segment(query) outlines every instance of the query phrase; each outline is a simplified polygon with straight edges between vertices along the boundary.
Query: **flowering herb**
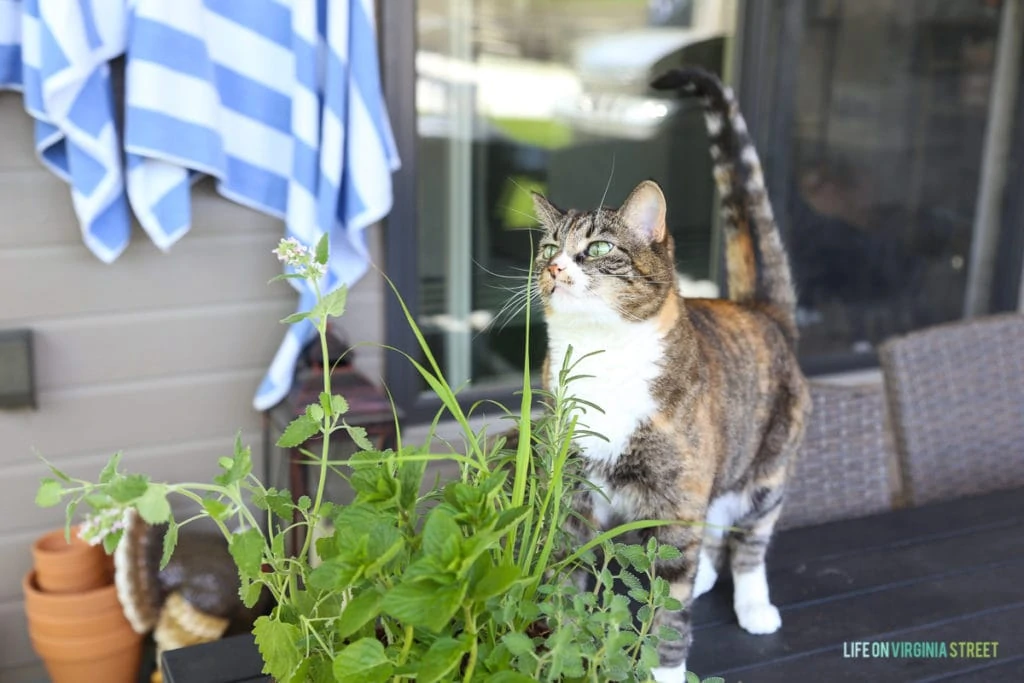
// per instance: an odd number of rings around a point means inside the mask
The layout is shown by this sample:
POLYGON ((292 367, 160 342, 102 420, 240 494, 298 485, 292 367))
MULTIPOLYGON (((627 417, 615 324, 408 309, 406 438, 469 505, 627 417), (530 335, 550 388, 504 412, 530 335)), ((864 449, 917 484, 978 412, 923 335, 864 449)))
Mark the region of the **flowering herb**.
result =
MULTIPOLYGON (((629 545, 614 540, 622 533, 656 525, 661 522, 635 522, 597 536, 583 547, 573 548, 562 535, 580 479, 572 441, 580 407, 568 391, 574 367, 567 359, 551 392, 539 394, 531 388, 528 357, 524 359, 522 397, 517 416, 506 410, 519 431, 516 448, 469 426, 472 411, 463 411, 417 326, 402 303, 424 361, 405 355, 444 404, 432 426, 446 414, 462 427, 466 453, 440 452, 398 441, 396 450, 376 450, 362 427, 346 422, 347 401, 332 392, 330 372, 323 373, 323 392, 284 431, 276 445, 299 449, 311 437, 320 436, 320 453, 303 449, 318 477, 313 496, 294 499, 289 492, 266 487, 252 472, 251 450, 236 438, 233 454, 220 459, 221 472, 212 483, 156 483, 141 475, 122 473, 116 454, 94 482, 73 478, 52 466, 37 495, 39 505, 50 506, 66 501, 68 526, 81 503, 92 510, 82 534, 113 552, 122 534, 124 511, 132 507, 149 523, 167 523, 163 563, 173 554, 180 524, 172 515, 168 496, 181 496, 193 502, 222 530, 238 569, 242 601, 251 607, 265 588, 275 598, 273 611, 255 621, 254 634, 268 673, 279 683, 380 683, 384 681, 522 683, 537 681, 646 681, 657 660, 657 642, 678 635, 653 623, 655 610, 680 606, 654 571, 655 562, 679 556, 676 549, 655 544, 629 545), (343 476, 356 494, 352 503, 343 506, 324 499, 327 476, 343 476), (422 489, 428 463, 456 463, 459 476, 422 489), (359 451, 346 460, 331 460, 330 447, 340 438, 353 442, 359 451), (286 552, 285 534, 303 530, 304 546, 296 557, 286 552), (314 529, 334 529, 316 542, 316 567, 309 560, 314 529), (584 571, 595 579, 584 589, 575 580, 584 571), (538 397, 545 407, 537 420, 529 418, 538 397), (614 584, 627 586, 627 595, 609 589, 614 584)), ((327 238, 311 251, 292 239, 283 240, 273 253, 295 271, 274 279, 306 277, 318 293, 313 310, 287 317, 285 323, 308 319, 315 325, 325 359, 327 320, 344 313, 345 288, 322 295, 316 281, 327 267, 327 238)))

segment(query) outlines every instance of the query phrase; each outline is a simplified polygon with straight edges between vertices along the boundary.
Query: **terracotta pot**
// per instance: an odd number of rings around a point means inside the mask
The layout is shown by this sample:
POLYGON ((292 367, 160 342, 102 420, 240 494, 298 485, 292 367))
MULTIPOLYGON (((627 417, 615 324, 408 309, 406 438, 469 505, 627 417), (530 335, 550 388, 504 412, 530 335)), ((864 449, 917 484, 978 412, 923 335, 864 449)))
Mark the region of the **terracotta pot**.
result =
POLYGON ((22 585, 25 598, 25 609, 30 621, 36 618, 41 618, 45 620, 62 619, 70 615, 84 616, 97 614, 108 611, 114 611, 123 618, 123 609, 117 597, 116 586, 111 584, 79 593, 57 594, 44 592, 38 584, 38 577, 36 571, 31 571, 23 577, 22 585))
POLYGON ((125 617, 113 584, 77 594, 54 594, 41 591, 36 583, 35 572, 30 572, 22 579, 30 636, 34 649, 43 659, 52 683, 80 683, 84 681, 102 681, 106 683, 133 683, 137 680, 141 654, 142 635, 135 632, 125 617))
POLYGON ((71 542, 66 542, 64 528, 46 534, 37 539, 32 547, 34 566, 37 576, 37 582, 41 590, 50 593, 75 593, 97 588, 112 582, 111 563, 101 546, 92 546, 77 537, 78 527, 71 528, 71 542))
POLYGON ((125 631, 102 632, 77 638, 67 638, 30 634, 34 649, 42 658, 52 683, 82 683, 88 681, 108 683, 135 683, 138 678, 141 656, 141 646, 142 636, 129 629, 125 631))
POLYGON ((102 633, 121 631, 134 631, 121 610, 110 609, 97 613, 69 613, 66 618, 53 617, 36 615, 29 618, 29 634, 47 637, 73 638, 102 633))

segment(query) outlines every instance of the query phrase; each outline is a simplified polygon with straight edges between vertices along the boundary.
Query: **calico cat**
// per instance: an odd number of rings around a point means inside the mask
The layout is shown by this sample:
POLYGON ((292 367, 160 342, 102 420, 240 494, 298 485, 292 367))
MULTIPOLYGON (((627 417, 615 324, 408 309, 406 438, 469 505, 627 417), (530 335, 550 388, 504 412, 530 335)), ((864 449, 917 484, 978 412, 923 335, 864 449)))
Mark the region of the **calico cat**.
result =
MULTIPOLYGON (((658 615, 661 622, 676 629, 683 638, 661 643, 658 681, 683 681, 690 642, 690 602, 714 585, 725 546, 730 549, 736 615, 741 627, 752 633, 772 633, 781 626, 779 612, 770 602, 765 570, 765 551, 780 511, 786 479, 801 441, 810 407, 808 387, 796 360, 795 295, 788 261, 772 212, 758 158, 733 95, 715 76, 694 68, 664 73, 652 86, 698 97, 703 101, 725 232, 729 299, 685 299, 678 293, 672 238, 666 229, 666 199, 656 182, 641 182, 618 210, 603 207, 587 212, 563 211, 539 194, 534 194, 535 209, 545 233, 536 256, 537 285, 544 307, 549 343, 542 381, 547 388, 571 344, 573 360, 598 351, 579 363, 574 374, 591 376, 570 384, 570 393, 602 408, 580 416, 586 428, 602 435, 580 435, 576 441, 593 489, 576 495, 577 512, 598 530, 636 519, 670 519, 692 522, 649 530, 662 542, 677 546, 683 556, 658 564, 658 573, 668 581, 683 610, 658 615)), ((579 522, 573 532, 583 537, 593 530, 579 522)))

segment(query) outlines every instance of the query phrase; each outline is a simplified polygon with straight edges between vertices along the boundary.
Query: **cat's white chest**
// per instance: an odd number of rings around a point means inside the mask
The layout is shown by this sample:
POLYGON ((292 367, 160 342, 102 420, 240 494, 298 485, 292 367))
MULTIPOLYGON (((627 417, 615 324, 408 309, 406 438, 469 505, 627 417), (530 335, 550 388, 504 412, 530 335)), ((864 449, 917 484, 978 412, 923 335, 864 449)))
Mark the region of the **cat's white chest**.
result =
POLYGON ((570 376, 584 376, 568 384, 568 393, 585 402, 599 407, 603 413, 587 406, 582 406, 577 428, 601 435, 578 435, 575 440, 585 457, 595 461, 612 462, 623 452, 636 428, 654 415, 657 405, 651 393, 652 382, 661 374, 662 340, 653 323, 623 323, 602 326, 548 325, 552 383, 557 382, 558 372, 569 346, 572 346, 572 360, 581 359, 570 376))

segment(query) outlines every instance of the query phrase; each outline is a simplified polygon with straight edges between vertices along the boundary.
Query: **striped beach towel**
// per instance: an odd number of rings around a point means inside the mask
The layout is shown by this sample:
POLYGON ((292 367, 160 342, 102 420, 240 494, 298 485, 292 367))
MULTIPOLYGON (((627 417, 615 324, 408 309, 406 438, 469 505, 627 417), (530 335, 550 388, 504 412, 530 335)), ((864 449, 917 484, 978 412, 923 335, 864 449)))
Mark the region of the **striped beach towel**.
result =
MULTIPOLYGON (((373 0, 137 0, 133 2, 86 0, 0 0, 0 86, 23 88, 26 108, 36 120, 36 144, 43 162, 70 183, 86 243, 103 261, 113 261, 129 242, 128 202, 150 240, 167 250, 190 229, 191 217, 190 186, 199 176, 214 176, 218 192, 234 201, 285 220, 285 233, 311 248, 326 231, 331 235, 331 261, 320 287, 325 292, 356 282, 369 264, 363 230, 388 214, 392 203, 391 174, 400 164, 382 95, 377 58, 373 0), (108 60, 125 53, 124 141, 119 146, 115 131, 108 60)), ((290 327, 253 401, 259 411, 278 403, 289 390, 297 357, 314 332, 308 321, 290 327)), ((299 280, 288 280, 298 289, 300 310, 309 310, 314 294, 299 280)))

